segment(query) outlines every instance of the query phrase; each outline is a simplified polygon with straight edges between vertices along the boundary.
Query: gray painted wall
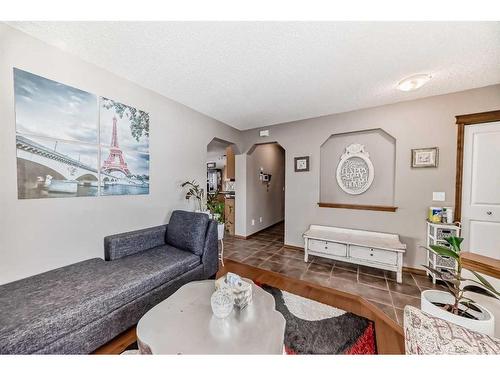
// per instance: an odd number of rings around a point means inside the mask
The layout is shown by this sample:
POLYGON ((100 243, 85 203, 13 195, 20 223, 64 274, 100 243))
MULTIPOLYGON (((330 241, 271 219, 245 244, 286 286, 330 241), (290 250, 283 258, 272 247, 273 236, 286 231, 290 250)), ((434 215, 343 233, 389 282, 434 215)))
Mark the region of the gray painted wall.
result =
MULTIPOLYGON (((500 107, 500 84, 483 88, 345 113, 314 118, 270 127, 270 137, 264 141, 277 141, 286 149, 285 243, 303 247, 302 234, 310 224, 320 224, 377 231, 399 233, 403 242, 409 246, 404 261, 405 265, 419 267, 424 261, 424 254, 418 245, 424 243, 425 233, 425 219, 428 206, 435 205, 432 200, 432 191, 445 191, 447 200, 438 205, 454 206, 456 142, 455 115, 495 110, 500 107), (325 208, 318 208, 320 189, 320 146, 331 134, 379 128, 396 137, 395 193, 395 205, 399 207, 396 213, 325 208), (410 164, 410 149, 433 146, 440 147, 439 167, 434 169, 411 169, 410 164), (293 168, 293 157, 311 155, 311 172, 294 173, 293 168)), ((260 129, 253 129, 244 132, 245 151, 263 140, 258 135, 260 129)), ((249 200, 248 207, 254 204, 249 200)))
POLYGON ((92 257, 103 257, 103 236, 160 224, 168 221, 171 211, 177 208, 189 208, 178 185, 185 179, 196 179, 204 184, 206 178, 207 144, 215 137, 238 143, 240 139, 240 132, 235 129, 121 78, 0 23, 0 117, 2 121, 0 128, 0 204, 0 284, 92 257), (15 123, 13 85, 13 66, 84 90, 135 106, 149 112, 151 120, 150 128, 151 176, 150 194, 146 196, 120 196, 26 200, 17 200, 15 123))

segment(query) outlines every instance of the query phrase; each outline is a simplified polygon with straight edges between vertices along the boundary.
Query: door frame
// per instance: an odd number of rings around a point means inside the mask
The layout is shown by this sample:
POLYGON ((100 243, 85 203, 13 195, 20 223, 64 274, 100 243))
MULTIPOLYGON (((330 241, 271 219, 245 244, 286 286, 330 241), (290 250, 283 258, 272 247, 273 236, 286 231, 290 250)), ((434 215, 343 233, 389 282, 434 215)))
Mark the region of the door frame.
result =
POLYGON ((500 121, 500 110, 485 112, 455 116, 457 127, 457 143, 456 166, 455 197, 455 210, 454 221, 461 222, 462 200, 463 170, 464 144, 465 140, 464 138, 465 126, 500 121))

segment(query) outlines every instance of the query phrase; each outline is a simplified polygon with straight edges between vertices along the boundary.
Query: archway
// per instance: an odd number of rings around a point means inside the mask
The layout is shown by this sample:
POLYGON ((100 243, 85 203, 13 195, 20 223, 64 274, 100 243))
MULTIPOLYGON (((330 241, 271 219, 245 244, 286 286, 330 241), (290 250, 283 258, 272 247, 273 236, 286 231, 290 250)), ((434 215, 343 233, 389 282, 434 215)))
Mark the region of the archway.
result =
POLYGON ((236 145, 229 141, 218 138, 213 138, 207 145, 206 163, 207 173, 206 191, 207 193, 207 204, 210 211, 220 216, 220 220, 225 223, 225 233, 231 236, 235 234, 236 219, 235 212, 236 180, 236 163, 235 156, 237 152, 236 145))
POLYGON ((283 244, 284 240, 285 194, 285 180, 286 150, 277 142, 264 143, 254 144, 247 153, 246 164, 246 230, 247 236, 268 242, 283 244))

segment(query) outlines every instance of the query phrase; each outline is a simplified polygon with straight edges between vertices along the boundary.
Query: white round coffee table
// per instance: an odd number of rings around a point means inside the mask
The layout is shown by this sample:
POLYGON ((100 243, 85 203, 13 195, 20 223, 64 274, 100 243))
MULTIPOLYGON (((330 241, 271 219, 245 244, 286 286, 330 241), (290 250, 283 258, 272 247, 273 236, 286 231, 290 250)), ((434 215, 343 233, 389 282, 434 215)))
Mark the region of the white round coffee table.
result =
POLYGON ((144 354, 282 354, 285 325, 285 320, 281 313, 275 310, 275 302, 273 296, 251 282, 253 294, 252 303, 241 311, 236 308, 226 319, 219 319, 213 316, 210 302, 210 298, 215 289, 214 280, 190 282, 183 286, 171 296, 148 311, 140 320, 137 325, 137 340, 140 352, 144 354))

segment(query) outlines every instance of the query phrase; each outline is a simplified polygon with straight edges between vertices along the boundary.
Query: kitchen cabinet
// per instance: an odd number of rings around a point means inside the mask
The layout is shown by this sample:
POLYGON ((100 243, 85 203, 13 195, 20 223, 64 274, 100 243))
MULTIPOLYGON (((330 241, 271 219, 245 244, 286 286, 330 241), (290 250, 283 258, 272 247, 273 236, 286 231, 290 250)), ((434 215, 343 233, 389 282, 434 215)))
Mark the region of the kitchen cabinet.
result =
POLYGON ((235 180, 235 155, 233 150, 231 146, 230 146, 226 148, 226 169, 225 174, 226 172, 226 178, 230 180, 235 180))
POLYGON ((225 211, 226 229, 230 235, 234 235, 235 233, 235 199, 233 198, 227 198, 226 196, 225 201, 225 211))

